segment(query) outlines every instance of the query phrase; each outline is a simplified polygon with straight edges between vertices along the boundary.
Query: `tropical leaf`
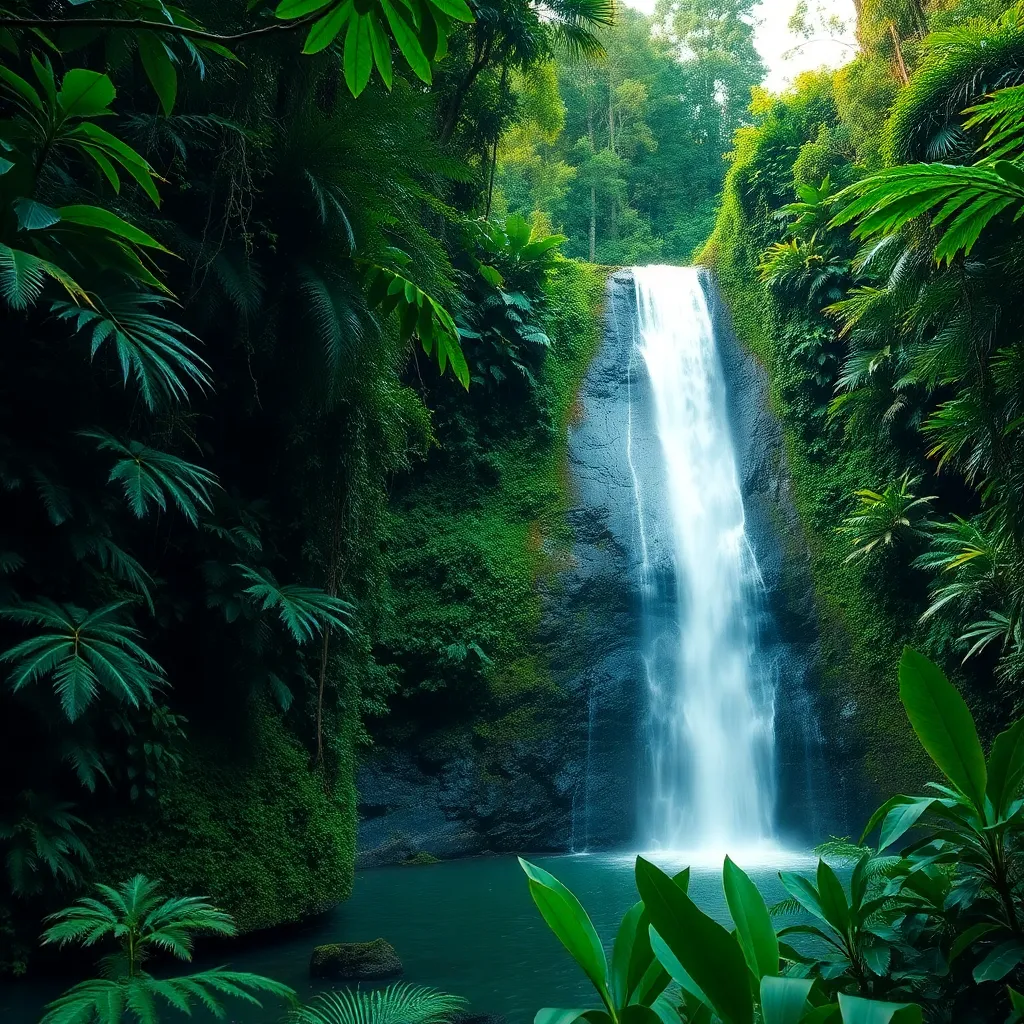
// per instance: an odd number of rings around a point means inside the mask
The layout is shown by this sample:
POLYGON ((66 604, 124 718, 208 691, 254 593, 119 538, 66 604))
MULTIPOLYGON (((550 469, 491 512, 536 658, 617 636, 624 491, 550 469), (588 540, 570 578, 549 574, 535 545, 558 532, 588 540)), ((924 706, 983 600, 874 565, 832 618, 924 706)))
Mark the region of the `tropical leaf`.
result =
POLYGON ((291 1024, 445 1024, 466 1007, 466 1000, 431 988, 405 983, 397 983, 382 989, 367 991, 349 989, 318 994, 306 1005, 292 1010, 288 1019, 291 1024))
POLYGON ((319 589, 292 584, 279 584, 268 569, 256 569, 237 563, 235 567, 249 585, 243 591, 259 604, 262 610, 275 610, 297 643, 304 644, 332 627, 347 632, 351 631, 346 621, 351 615, 354 607, 348 602, 330 595, 319 589))
POLYGON ((72 605, 62 605, 44 599, 0 609, 0 618, 34 629, 34 635, 0 654, 0 661, 12 663, 13 669, 8 681, 15 691, 47 678, 51 679, 66 716, 71 722, 78 718, 103 688, 119 701, 138 707, 152 702, 154 689, 164 681, 164 670, 138 643, 140 632, 121 618, 126 602, 110 604, 90 612, 72 605))
POLYGON ((106 346, 111 347, 117 356, 124 383, 133 377, 147 406, 152 409, 161 401, 187 401, 189 382, 204 391, 212 386, 209 366, 187 343, 199 341, 193 334, 176 323, 149 311, 151 307, 162 307, 171 303, 167 297, 141 292, 105 296, 94 308, 84 308, 68 302, 56 302, 52 308, 58 319, 72 323, 77 331, 89 335, 91 358, 106 346))
POLYGON ((216 476, 202 467, 133 440, 123 444, 104 430, 81 431, 82 435, 98 442, 98 450, 112 452, 119 456, 107 480, 112 483, 120 483, 131 511, 139 518, 144 518, 154 507, 166 512, 169 503, 175 504, 193 526, 197 526, 200 511, 212 512, 212 491, 218 484, 216 476))

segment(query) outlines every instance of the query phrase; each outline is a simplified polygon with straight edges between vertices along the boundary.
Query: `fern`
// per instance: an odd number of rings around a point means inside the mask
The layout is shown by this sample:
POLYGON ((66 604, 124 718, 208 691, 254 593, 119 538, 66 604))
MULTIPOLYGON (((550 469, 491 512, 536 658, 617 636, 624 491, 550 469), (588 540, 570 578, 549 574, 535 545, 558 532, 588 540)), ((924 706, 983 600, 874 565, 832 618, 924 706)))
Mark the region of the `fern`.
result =
POLYGON ((103 688, 118 700, 136 707, 151 703, 154 689, 164 681, 164 669, 138 645, 139 632, 120 618, 126 602, 119 602, 88 612, 73 605, 61 605, 45 599, 37 601, 0 609, 0 617, 24 626, 36 627, 35 635, 0 654, 0 660, 14 665, 9 681, 15 692, 42 679, 51 679, 65 715, 71 721, 77 720, 103 688))
POLYGON ((308 1005, 295 1009, 289 1016, 290 1024, 444 1024, 467 1005, 465 1000, 430 988, 399 982, 381 990, 370 992, 347 990, 317 994, 308 1005))
POLYGON ((0 822, 0 846, 6 847, 6 864, 12 892, 23 897, 42 890, 42 874, 47 874, 56 881, 76 885, 81 882, 81 868, 92 865, 91 855, 77 833, 88 826, 71 812, 72 804, 52 801, 31 791, 19 795, 20 811, 13 817, 0 822))
POLYGON ((211 388, 210 368, 186 343, 199 341, 193 334, 176 323, 149 311, 150 307, 163 307, 171 301, 165 297, 146 293, 127 293, 104 298, 96 308, 84 308, 68 302, 56 302, 52 308, 58 319, 72 323, 76 331, 90 334, 90 354, 93 358, 108 341, 117 355, 125 385, 132 375, 146 404, 151 410, 161 401, 185 401, 188 397, 188 382, 204 390, 211 388))
POLYGON ((918 164, 888 168, 851 185, 836 198, 848 203, 832 221, 837 227, 858 220, 852 235, 864 239, 898 232, 919 217, 929 215, 931 227, 941 235, 933 253, 937 261, 949 263, 960 251, 969 254, 983 231, 1003 212, 1014 212, 1014 221, 1021 216, 1024 199, 1024 170, 1009 161, 999 161, 991 166, 960 167, 941 164, 918 164))
POLYGON ((199 1004, 218 1017, 224 1017, 223 998, 230 997, 261 1007, 258 995, 264 993, 292 1001, 295 994, 289 987, 262 976, 219 968, 179 977, 154 978, 142 968, 152 951, 163 951, 187 962, 191 957, 195 934, 231 936, 237 933, 231 917, 200 897, 164 897, 157 882, 138 875, 115 888, 97 883, 93 888, 95 895, 80 898, 73 905, 49 916, 42 943, 63 946, 74 943, 88 948, 110 938, 120 946, 120 953, 105 960, 112 977, 89 980, 74 986, 47 1007, 41 1024, 73 1024, 96 1020, 109 1024, 120 1024, 126 1012, 140 1024, 157 1024, 159 1002, 189 1015, 193 1004, 199 1004))
POLYGON ((924 525, 930 504, 936 500, 936 496, 918 496, 912 489, 922 482, 920 477, 912 478, 905 472, 899 479, 887 485, 881 493, 868 489, 855 491, 857 502, 856 510, 846 518, 839 531, 850 535, 853 548, 846 561, 864 558, 893 547, 912 537, 926 536, 924 525))
POLYGON ((261 610, 276 610, 282 621, 297 643, 303 644, 313 639, 326 629, 334 627, 350 633, 346 620, 352 613, 352 605, 348 602, 317 589, 293 584, 280 585, 268 570, 251 568, 242 564, 234 565, 250 585, 243 591, 261 605, 261 610))
POLYGON ((104 430, 81 431, 82 436, 96 440, 100 451, 113 451, 119 458, 110 473, 108 481, 121 483, 130 510, 139 518, 144 518, 153 506, 165 512, 172 501, 193 526, 197 526, 200 510, 212 512, 211 490, 218 485, 216 476, 202 467, 132 440, 122 443, 104 430))

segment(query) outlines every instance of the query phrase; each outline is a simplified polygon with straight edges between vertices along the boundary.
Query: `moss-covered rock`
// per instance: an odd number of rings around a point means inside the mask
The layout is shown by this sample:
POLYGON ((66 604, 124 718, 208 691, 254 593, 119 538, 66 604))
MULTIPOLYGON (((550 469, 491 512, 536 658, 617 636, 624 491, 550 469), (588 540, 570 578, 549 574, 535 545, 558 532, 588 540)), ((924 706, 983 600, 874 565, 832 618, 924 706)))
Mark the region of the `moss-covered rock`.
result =
POLYGON ((404 971, 403 964, 393 946, 381 937, 370 942, 352 942, 321 945, 314 948, 310 961, 310 973, 312 977, 351 981, 366 980, 379 980, 400 976, 404 971))
POLYGON ((562 570, 571 550, 568 436, 579 388, 600 339, 600 318, 606 269, 560 260, 550 285, 544 325, 552 343, 528 401, 516 402, 497 431, 471 443, 458 428, 450 431, 464 447, 457 458, 443 448, 396 493, 388 549, 392 565, 395 616, 377 639, 381 659, 390 662, 400 687, 387 718, 372 726, 375 742, 360 773, 362 863, 398 862, 419 849, 444 857, 489 850, 551 847, 554 820, 566 816, 555 783, 566 755, 559 747, 558 716, 563 700, 538 636, 543 614, 542 589, 562 570))
POLYGON ((401 863, 405 866, 427 866, 441 863, 440 859, 425 851, 419 851, 401 863))
POLYGON ((135 815, 108 820, 95 829, 96 877, 113 882, 140 872, 163 881, 166 892, 204 895, 233 915, 242 933, 300 920, 348 898, 352 890, 355 829, 355 799, 351 760, 351 737, 347 737, 348 762, 337 766, 329 788, 322 771, 310 768, 310 755, 290 732, 279 713, 259 704, 251 708, 241 729, 219 738, 198 732, 191 735, 182 773, 165 784, 154 803, 140 805, 135 815))

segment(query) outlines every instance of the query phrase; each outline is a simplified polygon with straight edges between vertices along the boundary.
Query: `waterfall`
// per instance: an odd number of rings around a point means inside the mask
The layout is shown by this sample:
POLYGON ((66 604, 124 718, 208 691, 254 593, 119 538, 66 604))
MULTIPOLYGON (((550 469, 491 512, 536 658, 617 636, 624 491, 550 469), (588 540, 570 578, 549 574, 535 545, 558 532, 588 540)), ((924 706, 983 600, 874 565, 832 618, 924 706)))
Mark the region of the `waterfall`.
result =
POLYGON ((637 310, 636 363, 645 366, 662 463, 658 471, 633 475, 642 559, 646 676, 649 689, 647 744, 649 768, 642 801, 641 839, 654 849, 731 852, 770 845, 774 832, 774 671, 758 651, 759 593, 764 588, 745 529, 744 510, 728 416, 722 369, 701 270, 655 265, 634 270, 637 310), (655 508, 665 521, 656 524, 665 541, 670 567, 650 565, 647 541, 655 508), (664 492, 658 496, 643 493, 653 479, 664 492))

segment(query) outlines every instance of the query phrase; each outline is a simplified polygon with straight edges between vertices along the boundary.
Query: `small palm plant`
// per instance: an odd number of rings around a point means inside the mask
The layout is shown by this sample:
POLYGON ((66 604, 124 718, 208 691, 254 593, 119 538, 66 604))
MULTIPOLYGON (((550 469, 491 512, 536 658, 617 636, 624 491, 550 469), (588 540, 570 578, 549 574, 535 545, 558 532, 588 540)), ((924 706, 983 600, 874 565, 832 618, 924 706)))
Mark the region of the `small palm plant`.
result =
POLYGON ((218 968, 184 976, 157 979, 143 968, 153 952, 168 952, 182 961, 191 961, 194 935, 202 933, 229 937, 237 932, 230 915, 198 897, 165 897, 157 882, 139 874, 116 888, 97 883, 95 897, 84 897, 46 919, 52 922, 43 935, 43 944, 92 946, 108 938, 118 943, 119 950, 101 961, 103 977, 76 984, 46 1008, 41 1024, 78 1024, 95 1021, 99 1024, 121 1024, 126 1018, 141 1024, 155 1024, 159 1019, 158 1001, 189 1015, 193 1003, 200 1003, 219 1017, 223 1016, 222 997, 234 997, 260 1007, 256 992, 293 1000, 295 994, 291 988, 263 976, 218 968))
POLYGON ((370 992, 347 990, 317 994, 309 1004, 292 1011, 289 1017, 290 1024, 447 1024, 455 1014, 466 1006, 466 1000, 427 987, 398 982, 382 990, 370 992))
POLYGON ((861 559, 894 547, 913 537, 925 536, 925 518, 934 496, 917 496, 913 490, 922 482, 920 477, 911 478, 907 472, 890 484, 880 493, 868 488, 856 491, 857 506, 852 514, 845 519, 840 531, 850 535, 854 547, 846 561, 861 559))

